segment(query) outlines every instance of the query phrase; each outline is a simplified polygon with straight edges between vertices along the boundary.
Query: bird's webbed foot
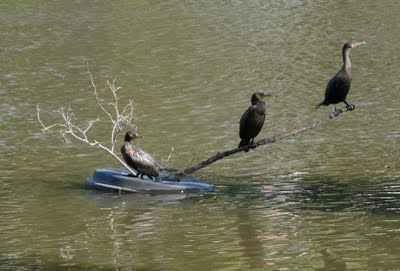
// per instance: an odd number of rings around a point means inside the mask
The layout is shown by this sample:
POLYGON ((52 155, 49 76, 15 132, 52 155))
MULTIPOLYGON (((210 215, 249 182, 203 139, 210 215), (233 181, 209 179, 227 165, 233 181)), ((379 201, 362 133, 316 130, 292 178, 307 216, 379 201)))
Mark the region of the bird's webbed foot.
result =
POLYGON ((334 109, 334 113, 333 111, 335 117, 339 116, 343 111, 340 109, 338 109, 335 105, 334 109))
POLYGON ((344 101, 345 105, 346 105, 346 109, 349 111, 351 111, 355 109, 355 105, 354 104, 350 104, 346 102, 348 101, 344 101))
POLYGON ((351 111, 355 109, 355 105, 353 104, 348 104, 346 107, 348 111, 351 111))
POLYGON ((144 180, 145 178, 144 179, 145 176, 149 179, 153 181, 157 180, 157 178, 158 177, 154 176, 149 175, 151 176, 143 174, 142 174, 141 173, 140 178, 144 180))
POLYGON ((255 149, 257 147, 255 143, 254 144, 254 140, 251 140, 250 144, 249 142, 250 148, 251 149, 255 149))

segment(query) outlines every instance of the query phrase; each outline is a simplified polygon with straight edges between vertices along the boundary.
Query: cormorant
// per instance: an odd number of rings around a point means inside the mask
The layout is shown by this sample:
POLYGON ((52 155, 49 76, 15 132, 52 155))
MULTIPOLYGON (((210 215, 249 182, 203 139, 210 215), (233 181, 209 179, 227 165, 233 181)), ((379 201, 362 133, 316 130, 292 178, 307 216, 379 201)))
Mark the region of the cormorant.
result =
POLYGON ((121 152, 124 159, 127 164, 139 173, 134 177, 140 177, 143 179, 144 175, 145 175, 152 179, 157 177, 160 175, 160 171, 165 169, 173 171, 175 169, 170 169, 164 168, 159 164, 155 160, 151 155, 144 151, 138 146, 130 142, 131 140, 142 137, 135 132, 129 131, 125 134, 124 143, 121 148, 121 152))
POLYGON ((343 102, 345 103, 348 110, 353 110, 355 107, 355 105, 347 103, 346 98, 350 88, 352 78, 351 75, 351 64, 349 56, 350 49, 365 43, 366 42, 348 42, 344 44, 342 49, 343 65, 341 69, 331 78, 327 85, 325 92, 325 97, 323 101, 316 106, 316 109, 322 105, 327 106, 333 103, 334 107, 334 111, 335 115, 341 114, 341 110, 336 108, 336 104, 343 102))
MULTIPOLYGON (((262 128, 265 120, 266 110, 266 103, 262 100, 272 95, 257 92, 252 95, 251 100, 251 105, 243 114, 240 120, 240 126, 239 135, 241 139, 239 147, 247 145, 251 143, 254 149, 254 138, 258 135, 262 128)), ((249 152, 248 148, 245 152, 249 152)))

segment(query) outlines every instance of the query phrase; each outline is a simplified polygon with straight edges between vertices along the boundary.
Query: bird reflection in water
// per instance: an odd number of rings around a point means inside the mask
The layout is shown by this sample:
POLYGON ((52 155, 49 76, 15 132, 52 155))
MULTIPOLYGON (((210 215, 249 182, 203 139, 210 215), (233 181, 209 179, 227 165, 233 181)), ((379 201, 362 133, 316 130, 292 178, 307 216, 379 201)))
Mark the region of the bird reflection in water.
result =
POLYGON ((324 263, 324 267, 320 268, 315 269, 319 271, 339 270, 343 271, 347 270, 347 267, 345 262, 339 257, 333 253, 329 250, 325 248, 320 251, 320 252, 322 255, 322 259, 324 263))

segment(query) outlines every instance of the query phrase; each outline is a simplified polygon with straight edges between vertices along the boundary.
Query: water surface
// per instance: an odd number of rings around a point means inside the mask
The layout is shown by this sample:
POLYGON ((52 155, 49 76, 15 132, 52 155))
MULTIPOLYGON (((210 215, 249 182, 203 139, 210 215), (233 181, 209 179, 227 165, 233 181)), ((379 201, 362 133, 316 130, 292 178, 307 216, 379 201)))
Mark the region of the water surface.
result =
POLYGON ((65 1, 5 2, 0 5, 0 94, 1 98, 0 117, 0 175, 0 265, 2 270, 203 270, 206 266, 211 270, 390 270, 398 268, 400 255, 399 114, 400 86, 398 77, 400 40, 398 33, 400 4, 396 1, 292 1, 117 1, 65 1), (268 102, 267 120, 259 138, 269 136, 303 126, 331 112, 332 108, 313 109, 322 98, 327 81, 341 66, 341 46, 348 40, 367 41, 365 45, 352 50, 353 81, 348 100, 356 105, 356 110, 341 116, 306 134, 243 154, 229 157, 197 172, 194 176, 215 183, 216 191, 205 195, 123 195, 98 193, 84 189, 83 182, 97 168, 119 166, 112 157, 79 142, 65 143, 56 130, 43 134, 36 117, 36 104, 40 104, 46 124, 58 121, 58 108, 71 106, 79 123, 85 125, 90 118, 102 117, 92 131, 98 140, 108 145, 110 125, 97 106, 87 69, 87 63, 103 98, 110 99, 106 81, 116 79, 122 104, 129 99, 135 100, 138 132, 145 136, 140 145, 161 160, 167 158, 173 147, 172 163, 176 167, 183 168, 238 144, 238 120, 250 102, 250 95, 258 89, 274 95, 268 102))

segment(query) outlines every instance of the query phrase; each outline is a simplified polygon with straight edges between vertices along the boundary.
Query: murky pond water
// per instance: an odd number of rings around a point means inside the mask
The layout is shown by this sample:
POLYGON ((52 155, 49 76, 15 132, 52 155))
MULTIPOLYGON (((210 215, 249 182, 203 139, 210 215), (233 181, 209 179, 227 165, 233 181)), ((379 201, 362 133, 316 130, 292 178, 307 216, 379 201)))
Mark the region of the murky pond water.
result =
MULTIPOLYGON (((400 143, 400 81, 398 76, 400 43, 400 3, 396 1, 286 1, 117 1, 8 1, 0 4, 0 97, 0 162, 0 262, 1 270, 221 270, 394 270, 400 266, 400 143), (100 193, 84 190, 83 181, 97 168, 118 166, 111 156, 78 142, 65 143, 56 131, 43 134, 36 117, 36 103, 41 105, 44 120, 49 123, 56 121, 58 108, 71 106, 79 123, 86 124, 88 119, 100 116, 87 70, 88 63, 97 86, 107 100, 107 80, 117 79, 121 101, 135 99, 138 131, 144 136, 141 146, 161 159, 167 157, 173 147, 173 166, 183 168, 238 144, 238 120, 250 101, 251 93, 260 89, 273 95, 269 101, 267 119, 259 138, 265 137, 305 125, 331 112, 332 108, 313 109, 321 101, 327 81, 341 66, 341 46, 347 40, 366 41, 366 45, 352 50, 353 84, 347 100, 356 104, 356 110, 326 123, 322 127, 291 139, 226 158, 197 172, 194 176, 216 184, 215 192, 202 195, 124 195, 100 193)), ((108 143, 110 126, 105 117, 93 127, 96 139, 108 143)))

